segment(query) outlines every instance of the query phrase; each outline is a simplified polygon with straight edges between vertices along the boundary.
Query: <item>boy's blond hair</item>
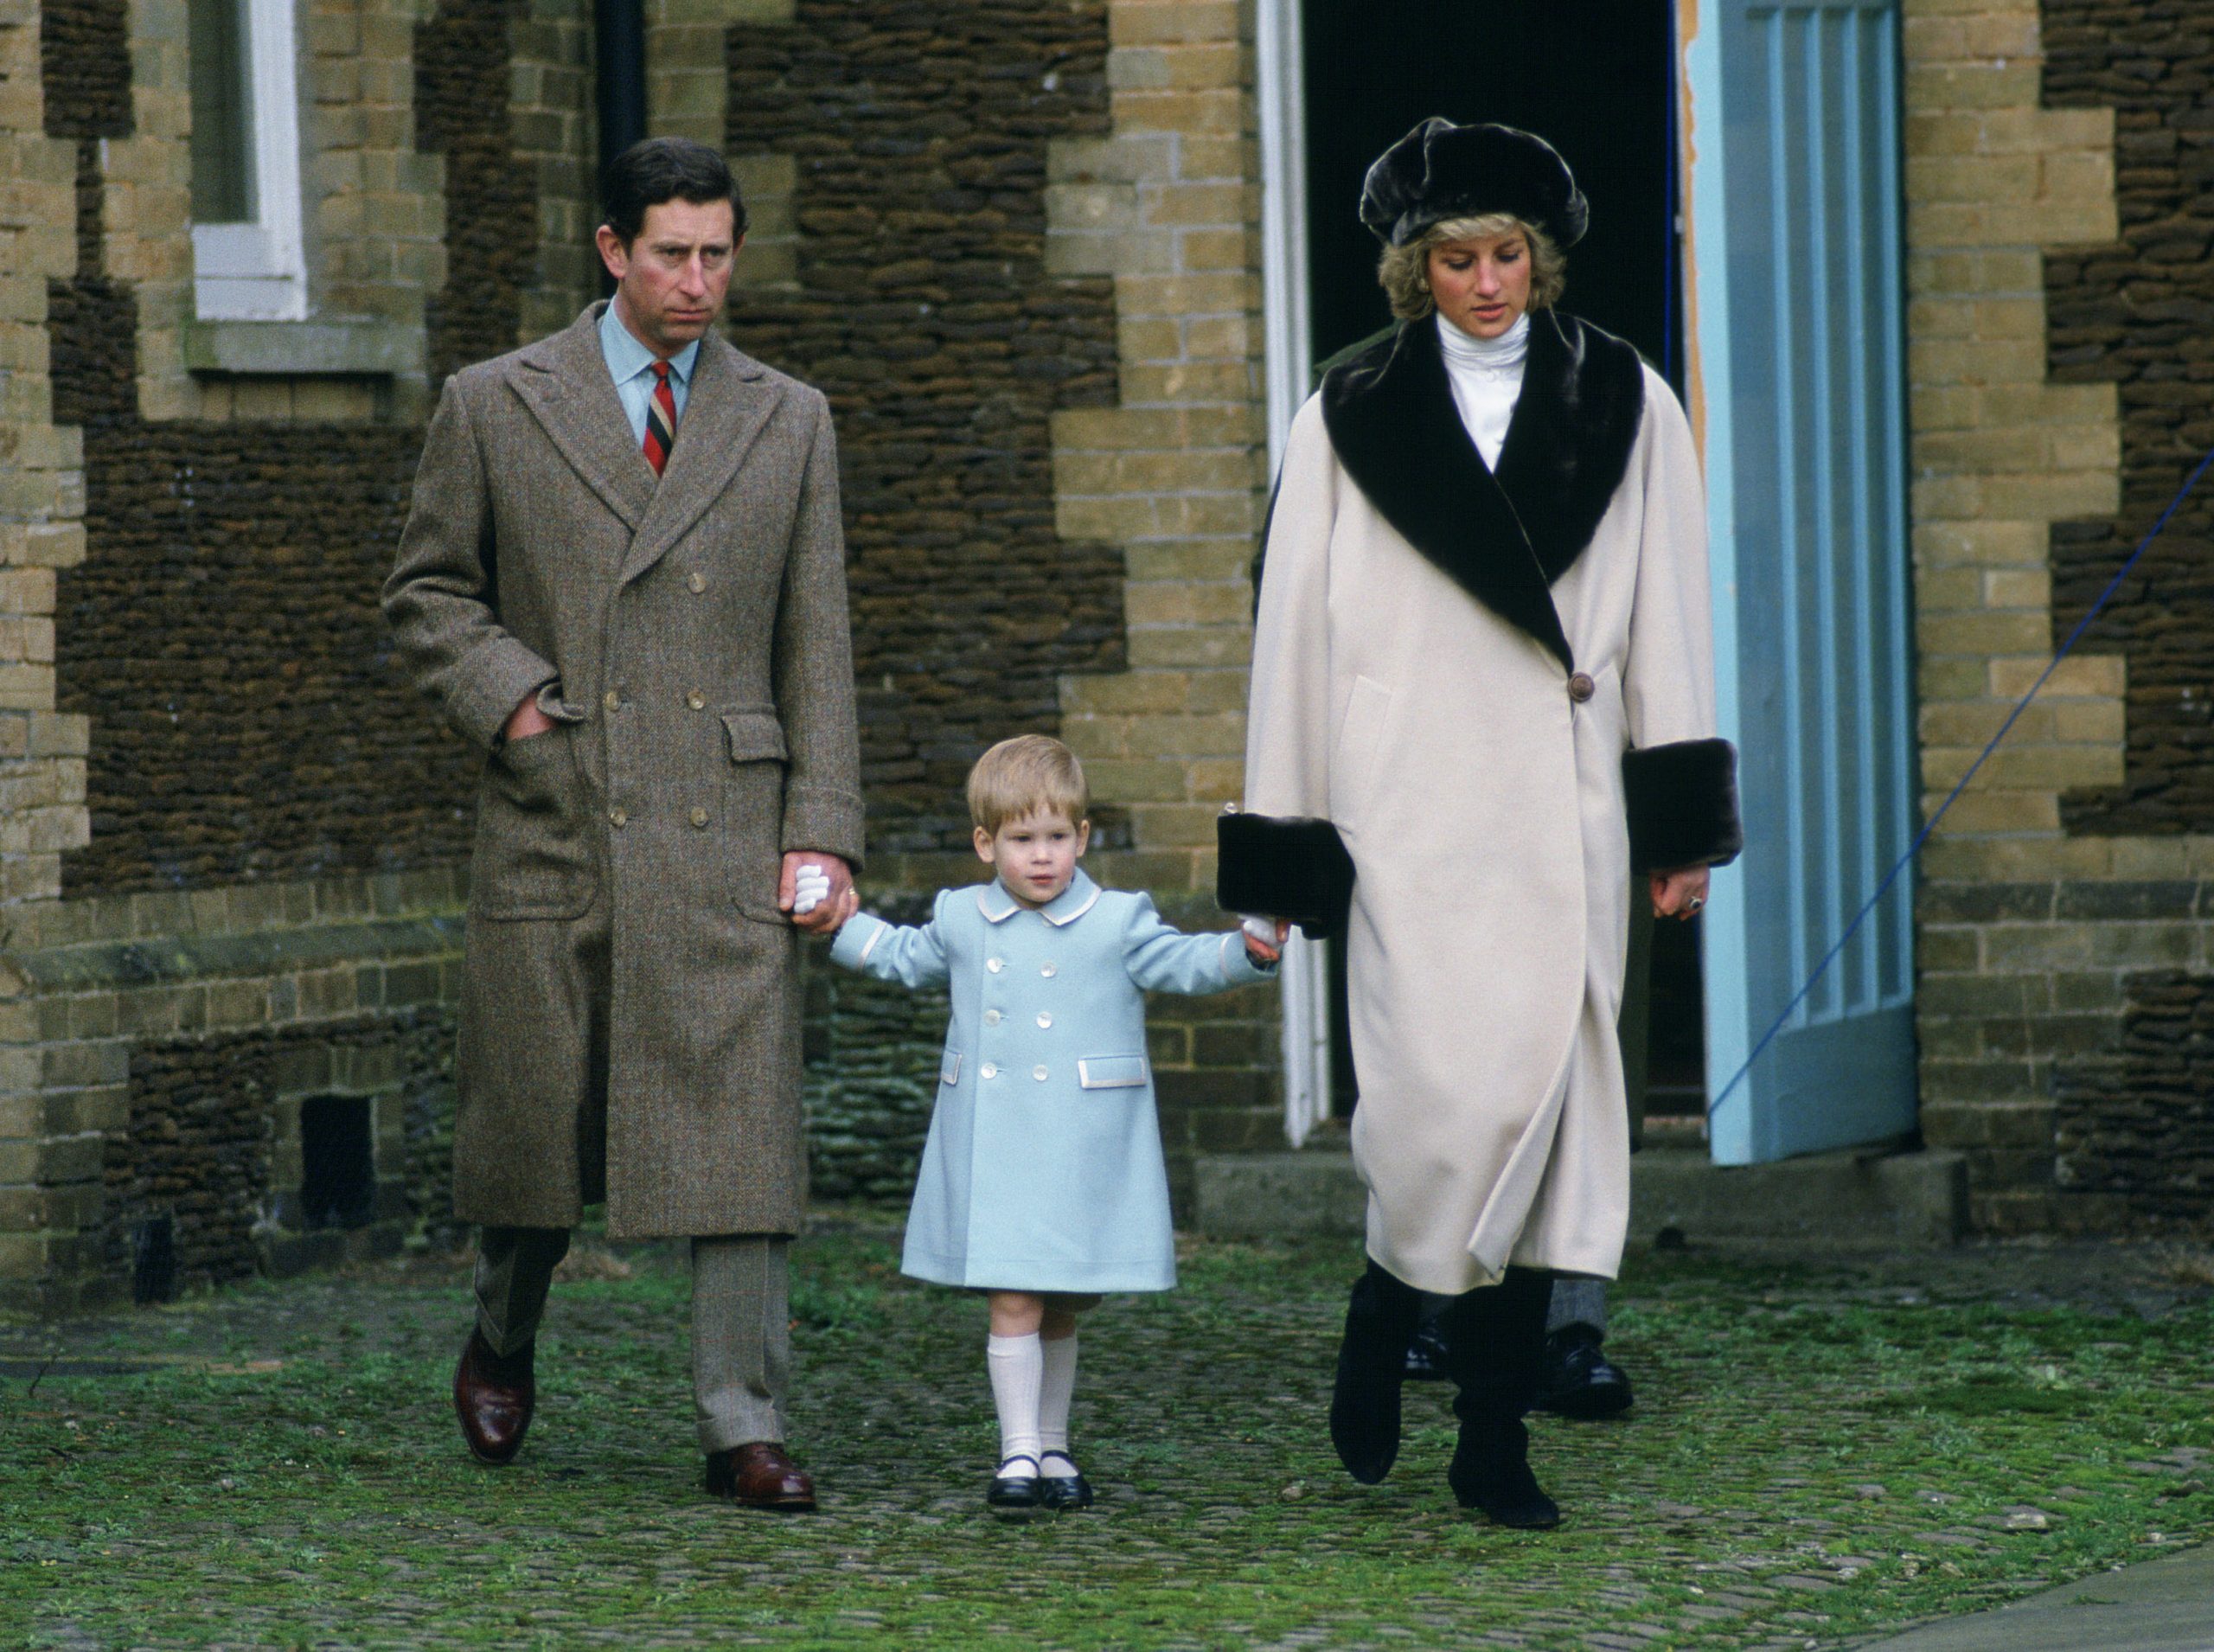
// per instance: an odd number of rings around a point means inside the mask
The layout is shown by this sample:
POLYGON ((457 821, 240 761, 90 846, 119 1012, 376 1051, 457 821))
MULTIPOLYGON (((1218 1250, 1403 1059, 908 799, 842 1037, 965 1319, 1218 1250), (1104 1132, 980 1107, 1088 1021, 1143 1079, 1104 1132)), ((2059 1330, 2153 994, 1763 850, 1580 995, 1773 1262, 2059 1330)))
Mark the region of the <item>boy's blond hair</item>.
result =
POLYGON ((1088 789, 1080 763, 1070 748, 1055 738, 1027 733, 999 742, 982 755, 972 770, 967 784, 967 799, 975 825, 995 836, 1002 826, 1040 812, 1059 811, 1073 824, 1083 822, 1088 811, 1088 789))

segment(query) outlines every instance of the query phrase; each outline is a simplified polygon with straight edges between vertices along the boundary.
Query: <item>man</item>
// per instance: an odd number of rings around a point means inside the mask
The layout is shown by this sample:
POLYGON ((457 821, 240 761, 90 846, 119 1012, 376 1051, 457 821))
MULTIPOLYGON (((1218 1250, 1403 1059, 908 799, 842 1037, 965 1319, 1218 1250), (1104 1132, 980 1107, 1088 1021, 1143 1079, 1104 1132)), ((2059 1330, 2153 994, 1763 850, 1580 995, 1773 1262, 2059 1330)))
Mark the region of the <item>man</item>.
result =
POLYGON ((783 1449, 789 1348, 785 1246, 804 1206, 794 931, 831 928, 847 906, 863 833, 835 443, 824 398, 742 355, 714 334, 746 220, 726 163, 704 145, 662 138, 635 145, 610 168, 597 246, 617 289, 560 334, 453 376, 432 424, 384 609, 409 670, 458 732, 486 753, 472 857, 457 1068, 456 1213, 481 1226, 475 1323, 457 1369, 453 1395, 468 1448, 488 1465, 512 1460, 533 1415, 534 1339, 551 1276, 585 1206, 604 1201, 610 1234, 691 1239, 695 1404, 708 1491, 753 1508, 811 1509, 813 1486, 783 1449), (795 914, 798 869, 811 863, 829 875, 828 896, 795 914))

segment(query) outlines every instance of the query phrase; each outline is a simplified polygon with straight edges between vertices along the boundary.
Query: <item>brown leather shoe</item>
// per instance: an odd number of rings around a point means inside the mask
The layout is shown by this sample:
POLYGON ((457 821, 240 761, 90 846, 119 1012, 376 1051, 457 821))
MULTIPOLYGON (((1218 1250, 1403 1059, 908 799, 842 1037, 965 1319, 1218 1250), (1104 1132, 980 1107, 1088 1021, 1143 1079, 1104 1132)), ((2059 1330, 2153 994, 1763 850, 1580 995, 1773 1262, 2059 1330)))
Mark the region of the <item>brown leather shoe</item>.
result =
POLYGON ((706 1489, 711 1495, 729 1499, 744 1507, 788 1512, 810 1512, 817 1508, 811 1478, 793 1462, 777 1442, 755 1442, 706 1456, 706 1489))
POLYGON ((478 1329, 472 1329, 457 1366, 453 1386, 454 1405, 470 1454, 486 1466, 504 1466, 517 1455, 530 1425, 534 1406, 534 1343, 507 1357, 495 1354, 478 1329))

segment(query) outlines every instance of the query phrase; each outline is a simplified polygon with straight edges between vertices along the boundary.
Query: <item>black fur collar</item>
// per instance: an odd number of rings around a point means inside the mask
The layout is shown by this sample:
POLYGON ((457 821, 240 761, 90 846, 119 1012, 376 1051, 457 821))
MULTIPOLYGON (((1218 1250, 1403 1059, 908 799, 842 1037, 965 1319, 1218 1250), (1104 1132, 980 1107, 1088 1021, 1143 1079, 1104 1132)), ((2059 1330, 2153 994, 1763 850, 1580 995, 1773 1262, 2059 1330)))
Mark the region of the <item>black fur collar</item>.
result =
POLYGON ((1571 671, 1573 658, 1548 590, 1588 545, 1624 476, 1644 409, 1641 362, 1632 346, 1575 317, 1546 310, 1533 315, 1524 381, 1495 475, 1485 465, 1465 431, 1454 400, 1432 319, 1410 323, 1325 375, 1322 412, 1334 448, 1356 483, 1398 533, 1485 605, 1532 635, 1571 671))

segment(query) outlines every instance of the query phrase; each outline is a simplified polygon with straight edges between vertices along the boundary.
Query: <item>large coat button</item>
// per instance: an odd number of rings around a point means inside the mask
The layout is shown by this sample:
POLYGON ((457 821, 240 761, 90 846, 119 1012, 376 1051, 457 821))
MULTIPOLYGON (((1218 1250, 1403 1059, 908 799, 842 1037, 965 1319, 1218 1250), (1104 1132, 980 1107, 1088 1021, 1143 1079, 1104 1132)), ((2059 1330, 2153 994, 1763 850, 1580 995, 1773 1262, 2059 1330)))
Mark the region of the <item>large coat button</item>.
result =
POLYGON ((998 1067, 993 1063, 985 1063, 981 1069, 981 1077, 988 1080, 995 1079, 998 1074, 998 1067))
POLYGON ((1049 1078, 1049 1070, 1046 1066, 1041 1064, 1034 1067, 1033 1073, 1033 1079, 1043 1082, 1049 1078))
POLYGON ((1590 701, 1595 692, 1595 683, 1590 676, 1580 671, 1574 674, 1568 681, 1568 693, 1572 701, 1580 704, 1590 701))
POLYGON ((1041 1029, 1049 1028, 1053 1026, 1053 1018, 1050 1013, 1040 1012, 1036 1018, 1037 1024, 1041 1029))
POLYGON ((611 825, 619 829, 626 825, 628 817, 626 810, 619 805, 609 810, 608 817, 611 825))
POLYGON ((1041 967, 1041 976, 1049 978, 1057 976, 1057 968, 1053 963, 1047 963, 1041 967))
POLYGON ((696 828, 705 828, 709 823, 709 815, 707 810, 703 807, 696 806, 691 810, 689 817, 693 826, 696 828))
POLYGON ((1004 967, 1004 960, 995 957, 987 960, 987 968, 989 972, 995 974, 1001 972, 1004 967))
POLYGON ((989 1026, 997 1026, 1001 1019, 1001 1014, 996 1008, 986 1011, 983 1016, 984 1023, 989 1026))

